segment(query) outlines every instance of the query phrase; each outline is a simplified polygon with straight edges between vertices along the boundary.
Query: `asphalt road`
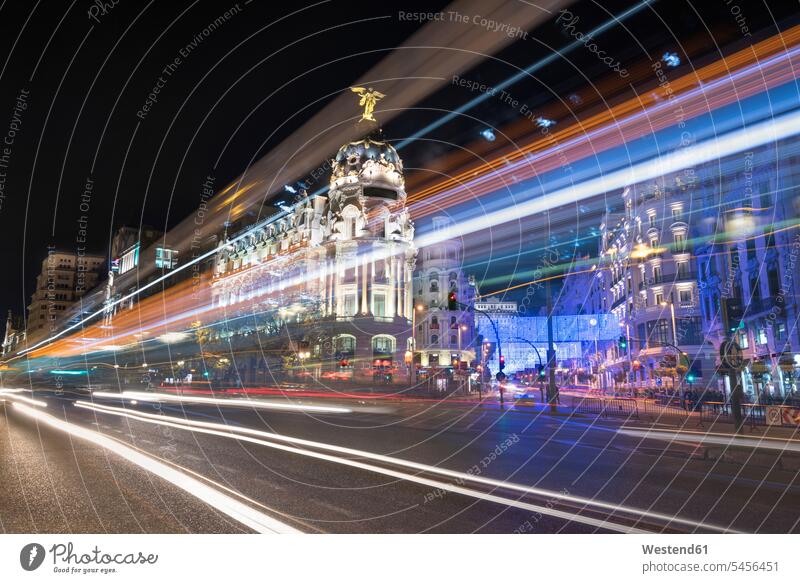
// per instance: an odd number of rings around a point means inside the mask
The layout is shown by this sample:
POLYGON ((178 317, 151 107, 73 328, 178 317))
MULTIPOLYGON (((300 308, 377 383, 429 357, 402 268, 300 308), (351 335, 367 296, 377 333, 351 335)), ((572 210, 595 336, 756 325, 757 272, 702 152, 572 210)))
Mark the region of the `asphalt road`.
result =
MULTIPOLYGON (((23 410, 35 410, 78 428, 108 437, 199 481, 292 529, 308 532, 361 533, 493 533, 624 532, 635 530, 662 532, 713 532, 724 529, 751 532, 797 532, 800 515, 800 489, 796 473, 761 465, 724 463, 702 459, 694 443, 668 443, 619 434, 616 425, 589 417, 552 416, 535 410, 501 409, 495 405, 422 402, 363 403, 356 400, 301 402, 305 405, 344 406, 349 412, 315 412, 223 407, 211 404, 157 403, 106 398, 66 395, 40 391, 33 396, 48 406, 5 404, 0 421, 0 527, 5 532, 250 532, 254 526, 224 510, 216 500, 196 496, 197 486, 179 485, 97 444, 28 416, 23 410)), ((279 398, 268 402, 295 405, 279 398)))

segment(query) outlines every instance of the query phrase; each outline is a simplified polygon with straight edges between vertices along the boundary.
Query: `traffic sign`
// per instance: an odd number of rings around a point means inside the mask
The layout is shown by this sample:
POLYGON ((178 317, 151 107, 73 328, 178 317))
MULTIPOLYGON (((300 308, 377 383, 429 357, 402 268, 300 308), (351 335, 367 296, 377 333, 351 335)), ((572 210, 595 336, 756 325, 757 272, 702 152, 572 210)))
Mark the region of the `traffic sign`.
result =
POLYGON ((728 367, 737 370, 741 369, 744 363, 741 349, 735 341, 731 340, 725 340, 721 343, 720 350, 720 357, 723 364, 728 367))
POLYGON ((501 371, 497 373, 496 376, 497 381, 502 382, 506 379, 506 374, 501 371))

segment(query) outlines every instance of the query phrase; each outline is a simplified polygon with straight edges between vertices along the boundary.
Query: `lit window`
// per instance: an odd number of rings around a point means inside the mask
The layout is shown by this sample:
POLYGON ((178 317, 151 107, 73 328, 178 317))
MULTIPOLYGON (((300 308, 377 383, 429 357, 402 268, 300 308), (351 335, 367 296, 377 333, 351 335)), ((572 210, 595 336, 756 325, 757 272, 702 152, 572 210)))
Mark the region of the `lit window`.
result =
POLYGON ((356 313, 356 298, 355 294, 346 294, 344 297, 344 316, 349 317, 353 317, 356 313))
POLYGON ((394 344, 392 338, 384 336, 378 336, 373 338, 373 353, 387 354, 391 354, 394 350, 394 344))
POLYGON ((379 293, 375 293, 373 296, 373 315, 377 317, 384 317, 386 314, 386 298, 385 294, 379 293))
POLYGON ((166 248, 156 247, 155 265, 157 269, 172 269, 177 266, 177 250, 175 250, 166 248))
POLYGON ((748 335, 746 331, 743 330, 738 332, 738 342, 741 348, 746 350, 749 346, 749 344, 748 335))

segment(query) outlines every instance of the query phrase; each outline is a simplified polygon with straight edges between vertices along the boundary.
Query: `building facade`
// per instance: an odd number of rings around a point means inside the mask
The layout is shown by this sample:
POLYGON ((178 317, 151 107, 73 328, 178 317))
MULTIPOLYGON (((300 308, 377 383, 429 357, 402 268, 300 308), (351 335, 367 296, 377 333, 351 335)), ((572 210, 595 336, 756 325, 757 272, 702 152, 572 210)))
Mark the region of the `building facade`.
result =
MULTIPOLYGON (((475 333, 474 314, 469 308, 473 305, 475 294, 475 285, 468 280, 461 267, 463 262, 463 245, 459 238, 448 238, 419 252, 414 282, 414 296, 415 310, 414 314, 415 362, 420 368, 468 368, 475 360, 475 333), (454 293, 455 305, 450 305, 450 295, 454 293)), ((438 231, 447 230, 453 222, 446 216, 433 217, 433 230, 438 231)))
POLYGON ((266 340, 272 348, 238 366, 269 366, 315 377, 371 381, 377 376, 395 382, 406 381, 411 367, 412 278, 415 266, 414 228, 405 206, 403 167, 396 150, 377 133, 367 138, 343 145, 332 162, 332 173, 328 195, 311 198, 302 193, 294 205, 235 243, 223 243, 218 254, 212 284, 212 304, 222 317, 222 324, 214 326, 210 339, 239 345, 266 340))
POLYGON ((746 364, 741 380, 751 401, 766 396, 775 400, 796 393, 798 366, 795 356, 799 350, 797 324, 798 275, 795 266, 800 243, 796 232, 798 145, 796 141, 780 144, 783 154, 777 162, 774 148, 763 148, 710 164, 684 170, 625 188, 615 212, 607 212, 600 227, 599 261, 590 296, 591 311, 613 314, 618 318, 628 348, 622 349, 617 341, 603 345, 603 387, 633 386, 643 388, 706 388, 729 391, 729 381, 720 373, 719 344, 731 334, 723 329, 723 299, 734 298, 743 304, 744 316, 732 336, 743 347, 746 364))
POLYGON ((41 265, 41 271, 36 280, 36 288, 32 295, 31 302, 28 307, 27 334, 29 339, 42 336, 54 329, 61 316, 86 293, 97 285, 105 266, 106 258, 101 255, 90 255, 67 251, 61 251, 51 248, 41 265))

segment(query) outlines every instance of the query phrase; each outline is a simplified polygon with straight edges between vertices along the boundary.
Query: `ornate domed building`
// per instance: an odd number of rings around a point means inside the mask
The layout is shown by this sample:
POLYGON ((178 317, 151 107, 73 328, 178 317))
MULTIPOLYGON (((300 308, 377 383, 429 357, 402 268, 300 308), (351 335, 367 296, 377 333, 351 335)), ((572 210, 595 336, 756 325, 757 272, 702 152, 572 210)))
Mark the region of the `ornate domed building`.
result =
POLYGON ((258 378, 261 370, 282 367, 290 375, 316 379, 336 378, 370 382, 378 375, 383 381, 404 382, 410 377, 406 355, 410 345, 412 309, 412 278, 415 265, 414 228, 407 212, 402 163, 395 149, 376 132, 368 137, 343 145, 333 159, 328 195, 311 198, 303 193, 291 208, 248 231, 245 237, 234 236, 220 248, 212 288, 214 307, 225 315, 224 326, 215 326, 210 339, 240 345, 270 345, 256 359, 254 378, 258 378), (283 365, 269 355, 281 354, 283 365))

